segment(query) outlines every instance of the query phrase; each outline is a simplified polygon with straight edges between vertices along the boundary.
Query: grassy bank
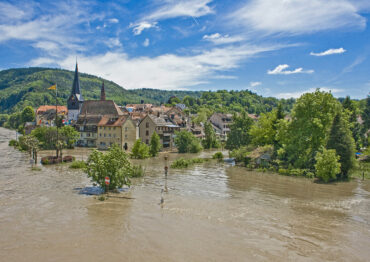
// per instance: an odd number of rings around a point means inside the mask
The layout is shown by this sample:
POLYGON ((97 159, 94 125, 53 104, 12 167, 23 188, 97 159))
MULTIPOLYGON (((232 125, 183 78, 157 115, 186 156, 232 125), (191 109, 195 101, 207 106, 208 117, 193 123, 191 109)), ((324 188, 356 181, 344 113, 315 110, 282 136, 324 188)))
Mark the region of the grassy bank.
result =
POLYGON ((354 178, 358 178, 362 179, 364 174, 364 178, 366 179, 370 179, 370 162, 367 162, 359 161, 357 167, 353 169, 350 172, 350 177, 354 178))

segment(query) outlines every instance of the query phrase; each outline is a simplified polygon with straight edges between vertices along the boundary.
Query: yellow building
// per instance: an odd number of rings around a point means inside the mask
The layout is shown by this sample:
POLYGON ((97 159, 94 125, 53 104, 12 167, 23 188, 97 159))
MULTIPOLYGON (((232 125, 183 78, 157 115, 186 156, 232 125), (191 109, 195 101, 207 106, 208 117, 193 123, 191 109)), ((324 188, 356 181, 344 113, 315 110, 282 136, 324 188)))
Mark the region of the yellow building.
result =
POLYGON ((129 116, 125 116, 113 117, 103 116, 98 124, 97 133, 97 147, 100 149, 106 149, 114 144, 118 144, 122 148, 126 150, 131 150, 135 142, 138 138, 138 129, 135 123, 129 116))

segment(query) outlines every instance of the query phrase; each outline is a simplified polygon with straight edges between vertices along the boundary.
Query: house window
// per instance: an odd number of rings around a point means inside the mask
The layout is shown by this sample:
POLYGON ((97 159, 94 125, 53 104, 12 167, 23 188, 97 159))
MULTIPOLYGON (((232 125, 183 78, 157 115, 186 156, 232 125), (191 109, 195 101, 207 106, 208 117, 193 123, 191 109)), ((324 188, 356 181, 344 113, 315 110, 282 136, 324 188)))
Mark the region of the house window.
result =
POLYGON ((149 136, 149 132, 150 131, 146 130, 146 136, 149 136))
POLYGON ((149 128, 149 122, 146 123, 146 128, 149 128))
POLYGON ((106 130, 106 127, 104 127, 104 130, 106 130))
POLYGON ((113 134, 114 139, 116 136, 116 134, 113 134))
POLYGON ((101 132, 100 134, 100 138, 102 136, 101 132))
POLYGON ((104 132, 104 137, 106 137, 106 134, 104 132))
POLYGON ((126 133, 125 138, 127 138, 127 134, 126 133))
POLYGON ((111 134, 109 132, 109 137, 111 137, 111 134))
POLYGON ((146 139, 146 144, 149 144, 149 139, 146 139))
POLYGON ((128 127, 125 127, 125 131, 129 130, 128 129, 128 127))
POLYGON ((111 130, 111 127, 109 127, 109 130, 111 130))

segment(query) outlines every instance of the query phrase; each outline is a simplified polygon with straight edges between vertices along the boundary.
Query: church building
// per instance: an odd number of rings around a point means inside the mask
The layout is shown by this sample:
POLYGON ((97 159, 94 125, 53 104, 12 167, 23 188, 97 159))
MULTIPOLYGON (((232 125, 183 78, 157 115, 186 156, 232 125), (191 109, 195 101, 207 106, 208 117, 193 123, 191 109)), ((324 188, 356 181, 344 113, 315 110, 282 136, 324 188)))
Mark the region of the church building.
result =
POLYGON ((78 66, 76 61, 76 65, 74 78, 71 95, 70 96, 67 101, 68 115, 68 120, 72 121, 73 122, 77 121, 79 115, 84 101, 83 97, 81 93, 79 78, 78 73, 78 66))

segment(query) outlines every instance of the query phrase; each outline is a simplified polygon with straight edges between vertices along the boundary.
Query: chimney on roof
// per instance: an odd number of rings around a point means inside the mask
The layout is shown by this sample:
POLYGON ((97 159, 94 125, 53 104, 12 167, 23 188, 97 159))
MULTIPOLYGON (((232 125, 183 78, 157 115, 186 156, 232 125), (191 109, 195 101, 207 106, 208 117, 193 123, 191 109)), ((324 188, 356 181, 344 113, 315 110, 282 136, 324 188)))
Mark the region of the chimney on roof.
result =
POLYGON ((104 86, 104 82, 103 80, 101 91, 101 96, 100 100, 102 101, 106 100, 105 90, 104 86))

